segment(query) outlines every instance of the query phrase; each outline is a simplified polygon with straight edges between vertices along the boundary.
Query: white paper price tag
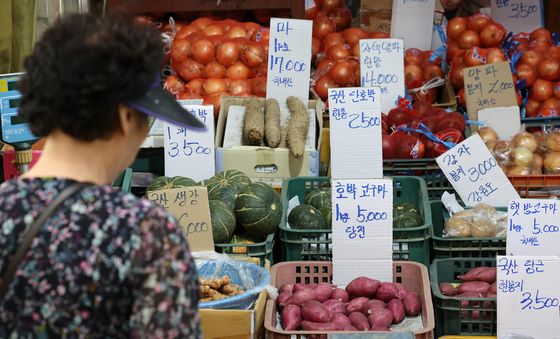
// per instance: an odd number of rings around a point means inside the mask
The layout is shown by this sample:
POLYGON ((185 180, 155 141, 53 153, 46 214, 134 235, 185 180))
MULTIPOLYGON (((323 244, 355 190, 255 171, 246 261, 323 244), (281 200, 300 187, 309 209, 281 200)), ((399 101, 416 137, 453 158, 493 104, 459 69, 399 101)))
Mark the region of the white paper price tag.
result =
POLYGON ((494 20, 500 23, 510 31, 514 33, 525 32, 531 32, 536 29, 544 26, 543 5, 541 0, 491 0, 491 12, 494 20))
POLYGON ((560 255, 560 202, 556 200, 544 199, 516 199, 509 203, 508 210, 507 255, 560 255))
POLYGON ((560 338, 560 289, 557 282, 560 277, 560 258, 548 256, 497 256, 497 329, 498 339, 515 338, 554 339, 560 338))
POLYGON ((331 147, 331 169, 333 178, 342 179, 377 178, 382 178, 383 174, 381 142, 381 122, 380 91, 378 86, 369 88, 329 88, 329 105, 331 135, 330 139, 331 147), (355 145, 362 145, 360 148, 355 145))
POLYGON ((206 179, 215 174, 214 122, 213 110, 213 106, 189 105, 185 105, 184 108, 205 124, 207 130, 201 131, 182 128, 167 122, 163 122, 164 144, 164 157, 165 175, 169 177, 178 176, 188 177, 197 181, 206 179))
POLYGON ((311 64, 312 21, 305 20, 272 18, 270 24, 270 31, 268 61, 267 88, 267 98, 277 98, 281 109, 287 109, 286 100, 289 96, 296 96, 301 99, 305 106, 307 106, 309 94, 309 87, 311 64))
POLYGON ((521 128, 520 113, 519 106, 512 106, 510 107, 500 107, 483 109, 478 111, 478 120, 486 122, 486 126, 488 126, 495 130, 501 140, 510 140, 519 132, 521 128))
POLYGON ((435 0, 394 0, 393 3, 391 27, 391 37, 403 39, 405 48, 418 48, 422 50, 430 50, 432 43, 432 33, 434 17, 435 4, 435 0))
POLYGON ((360 276, 366 276, 383 281, 392 282, 392 250, 393 188, 391 179, 338 180, 334 178, 331 183, 332 191, 332 239, 333 283, 344 287, 353 279, 360 276))
POLYGON ((381 93, 381 113, 388 114, 389 110, 395 107, 399 96, 404 97, 405 92, 404 77, 404 52, 403 41, 400 39, 368 39, 364 40, 360 40, 360 61, 361 83, 361 87, 368 87, 379 86, 381 93))
POLYGON ((436 159, 439 166, 449 181, 453 186, 467 206, 473 206, 479 203, 485 203, 497 207, 507 206, 511 199, 518 199, 519 195, 483 142, 478 134, 475 134, 454 147, 436 159))

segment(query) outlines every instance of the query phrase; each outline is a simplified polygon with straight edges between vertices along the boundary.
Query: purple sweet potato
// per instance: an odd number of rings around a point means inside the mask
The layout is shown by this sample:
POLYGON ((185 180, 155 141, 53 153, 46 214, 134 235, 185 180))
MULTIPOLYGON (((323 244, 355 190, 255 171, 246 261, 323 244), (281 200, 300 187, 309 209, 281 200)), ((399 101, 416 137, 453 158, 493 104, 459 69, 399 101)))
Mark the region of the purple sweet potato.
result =
POLYGON ((495 282, 491 284, 488 290, 488 294, 497 294, 497 286, 496 282, 495 282))
POLYGON ((393 283, 397 289, 398 291, 398 298, 400 299, 404 298, 404 297, 408 292, 401 283, 393 283))
POLYGON ((343 331, 357 331, 359 330, 355 327, 351 325, 346 325, 343 329, 343 331))
POLYGON ((296 292, 289 297, 285 302, 285 304, 293 304, 300 305, 308 301, 313 300, 314 300, 315 296, 312 289, 308 289, 306 290, 301 290, 296 292))
MULTIPOLYGON (((405 312, 403 302, 399 299, 394 299, 388 302, 387 305, 387 309, 388 309, 392 312, 393 316, 393 324, 397 324, 401 322, 402 322, 405 317, 405 312)), ((405 297, 406 299, 406 294, 405 297)))
POLYGON ((411 316, 411 317, 419 315, 422 309, 422 302, 420 296, 415 292, 409 292, 402 301, 403 303, 405 312, 407 316, 411 316))
POLYGON ((380 282, 374 279, 371 279, 367 277, 358 277, 350 282, 346 287, 346 291, 348 292, 351 297, 366 297, 370 298, 374 297, 379 286, 380 282))
POLYGON ((454 296, 457 292, 455 288, 451 283, 447 282, 442 282, 444 283, 439 283, 439 288, 441 293, 446 296, 454 296))
POLYGON ((462 294, 468 292, 474 292, 478 293, 485 294, 487 293, 490 287, 490 284, 486 282, 480 281, 468 281, 463 283, 457 287, 457 292, 458 294, 462 294))
POLYGON ((331 316, 335 314, 341 313, 344 314, 346 310, 346 303, 344 303, 337 299, 330 299, 322 303, 327 309, 331 315, 331 316))
POLYGON ((307 321, 302 321, 301 324, 301 328, 305 331, 338 331, 342 329, 340 326, 332 322, 320 323, 319 323, 307 321))
POLYGON ((470 281, 481 281, 486 282, 490 284, 495 283, 496 279, 497 272, 495 267, 477 267, 468 271, 466 274, 458 276, 458 279, 465 282, 470 281))
POLYGON ((287 292, 283 292, 279 294, 276 300, 276 304, 279 310, 281 311, 286 301, 290 298, 291 294, 287 292))
POLYGON ((353 312, 349 314, 349 318, 351 322, 351 324, 359 330, 362 331, 366 331, 370 328, 368 320, 366 316, 360 312, 353 312))
POLYGON ((374 300, 369 300, 368 302, 364 304, 361 310, 364 315, 368 316, 371 314, 371 310, 379 308, 385 308, 386 306, 385 302, 381 301, 382 300, 372 299, 374 300))
POLYGON ((314 300, 313 300, 307 302, 302 305, 302 318, 308 321, 322 323, 329 322, 331 317, 328 310, 324 305, 319 302, 314 300))
POLYGON ((278 292, 280 293, 289 292, 287 293, 292 294, 294 292, 293 289, 294 285, 292 284, 285 284, 280 287, 278 292))
POLYGON ((371 314, 367 317, 371 328, 389 328, 393 321, 393 314, 388 308, 383 308, 373 309, 371 314))
POLYGON ((348 302, 350 299, 348 292, 345 291, 347 290, 340 288, 336 288, 332 290, 331 299, 337 299, 343 302, 348 302))
POLYGON ((338 314, 334 314, 331 319, 331 322, 337 324, 339 327, 344 328, 349 325, 351 325, 351 322, 349 318, 345 315, 341 313, 336 313, 338 314))
POLYGON ((382 282, 384 283, 381 283, 378 289, 377 288, 376 298, 385 302, 388 302, 393 299, 398 298, 399 294, 398 289, 393 283, 382 282))
POLYGON ((313 291, 315 295, 315 300, 320 301, 318 302, 323 302, 330 299, 331 298, 332 290, 332 285, 327 283, 319 283, 313 290, 313 291))
POLYGON ((370 300, 366 297, 358 297, 353 299, 347 304, 346 309, 346 313, 349 314, 353 312, 361 311, 362 308, 364 304, 368 302, 370 300))
POLYGON ((380 327, 379 326, 371 328, 371 331, 378 332, 389 332, 390 330, 390 328, 388 327, 380 327))
POLYGON ((282 311, 281 316, 281 325, 284 330, 294 330, 298 329, 302 321, 301 307, 297 305, 286 305, 282 311))
POLYGON ((293 287, 293 292, 291 293, 295 293, 299 291, 306 290, 311 290, 315 288, 316 286, 316 284, 307 284, 295 283, 293 287))

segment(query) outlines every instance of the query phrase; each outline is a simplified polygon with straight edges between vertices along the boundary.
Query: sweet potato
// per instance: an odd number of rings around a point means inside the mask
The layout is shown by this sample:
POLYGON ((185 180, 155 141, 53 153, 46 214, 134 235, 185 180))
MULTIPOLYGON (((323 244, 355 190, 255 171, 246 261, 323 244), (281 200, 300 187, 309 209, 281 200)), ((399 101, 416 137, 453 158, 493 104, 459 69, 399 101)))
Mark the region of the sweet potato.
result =
POLYGON ((332 322, 320 323, 319 323, 307 321, 302 321, 301 324, 301 328, 305 331, 338 331, 342 329, 340 326, 332 322))
POLYGON ((302 305, 302 318, 307 321, 315 322, 320 323, 324 323, 329 322, 331 317, 328 310, 324 305, 319 302, 314 300, 313 300, 307 302, 302 305))
POLYGON ((308 289, 304 290, 301 290, 296 292, 289 297, 285 302, 285 304, 293 304, 300 305, 311 300, 314 300, 315 296, 312 289, 308 289))
POLYGON ((377 290, 380 285, 380 282, 374 279, 371 279, 367 277, 358 277, 350 282, 346 287, 346 290, 351 297, 366 297, 371 298, 375 296, 377 290))
POLYGON ((417 316, 420 314, 422 307, 422 302, 420 296, 415 292, 409 292, 402 301, 403 303, 405 312, 407 316, 417 316))
POLYGON ((458 276, 458 279, 464 282, 471 281, 481 281, 486 282, 490 284, 496 281, 497 272, 495 267, 477 267, 468 271, 466 274, 458 276))
POLYGON ((483 308, 486 309, 496 309, 496 303, 497 295, 493 293, 488 293, 485 298, 489 298, 494 300, 487 300, 483 301, 483 308))
POLYGON ((343 302, 348 302, 350 299, 348 292, 345 291, 347 290, 340 288, 336 288, 332 290, 331 299, 337 299, 343 302))
POLYGON ((358 297, 353 299, 347 304, 346 309, 346 313, 349 314, 353 312, 361 311, 362 308, 364 304, 368 302, 370 300, 366 297, 358 297))
POLYGON ((405 317, 405 312, 403 302, 399 299, 393 299, 387 303, 387 309, 388 309, 392 312, 393 316, 393 324, 397 324, 401 322, 402 322, 405 317))
POLYGON ((302 321, 301 307, 297 305, 286 305, 282 311, 281 316, 281 325, 284 330, 294 330, 298 329, 302 321))
POLYGON ((293 291, 294 285, 292 284, 285 284, 280 287, 278 292, 280 293, 287 292, 291 294, 295 292, 293 291))
POLYGON ((323 303, 323 304, 327 309, 331 315, 331 316, 338 313, 342 313, 344 314, 346 310, 346 303, 344 303, 337 299, 330 299, 324 302, 323 303))
POLYGON ((343 329, 343 331, 357 331, 359 330, 355 327, 351 325, 346 325, 343 329))
POLYGON ((257 98, 250 98, 247 104, 244 117, 243 135, 246 145, 260 146, 263 140, 264 136, 264 131, 265 123, 264 114, 262 110, 262 106, 257 98))
POLYGON ((349 318, 351 322, 351 324, 359 330, 362 331, 366 331, 370 329, 369 323, 367 317, 363 314, 359 312, 353 312, 349 314, 349 318))
POLYGON ((287 127, 287 135, 286 140, 291 153, 295 158, 301 158, 304 154, 305 147, 309 126, 309 114, 306 108, 299 98, 293 96, 287 97, 287 105, 290 112, 290 116, 287 127))
POLYGON ((379 308, 373 310, 371 314, 367 317, 371 328, 389 328, 393 321, 393 315, 391 311, 386 308, 379 308))
POLYGON ((478 293, 485 294, 487 293, 491 285, 486 282, 480 281, 468 281, 463 283, 457 287, 457 293, 460 294, 468 292, 474 292, 478 293))
POLYGON ((318 285, 314 284, 307 284, 295 283, 293 287, 293 292, 291 293, 295 293, 299 291, 306 290, 311 290, 313 289, 318 285))
POLYGON ((395 298, 398 298, 399 293, 397 287, 392 283, 382 282, 376 292, 376 298, 385 302, 389 302, 391 300, 395 298))
POLYGON ((447 282, 442 282, 444 283, 439 283, 439 288, 441 293, 446 296, 454 296, 457 292, 455 288, 452 284, 447 282))
POLYGON ((331 298, 332 290, 332 285, 327 283, 319 283, 313 290, 314 295, 315 293, 315 300, 320 301, 318 302, 323 302, 330 299, 331 298))
POLYGON ((385 327, 375 326, 377 327, 373 327, 372 326, 371 331, 378 332, 389 332, 390 330, 390 328, 389 327, 385 327))
POLYGON ((393 283, 397 289, 398 291, 398 298, 400 299, 404 298, 404 297, 408 292, 401 283, 393 283))
POLYGON ((497 294, 497 283, 495 282, 491 284, 488 290, 488 294, 497 294))
POLYGON ((287 292, 283 292, 279 294, 276 300, 277 307, 278 307, 281 311, 285 303, 289 298, 291 295, 291 294, 287 292))
POLYGON ((486 296, 485 295, 475 292, 466 292, 466 293, 455 295, 454 298, 457 298, 461 300, 461 308, 471 308, 474 306, 478 306, 480 305, 480 301, 474 300, 470 300, 468 299, 479 298, 483 298, 486 296))
POLYGON ((281 135, 280 120, 280 111, 279 104, 277 100, 273 98, 266 99, 265 114, 265 138, 266 142, 269 147, 274 148, 278 147, 280 143, 282 134, 281 135))
POLYGON ((345 315, 341 313, 337 313, 336 315, 335 313, 331 319, 331 322, 336 324, 340 327, 343 328, 349 325, 351 325, 351 322, 349 318, 345 315))
POLYGON ((385 308, 386 306, 385 302, 381 301, 382 300, 372 299, 374 300, 370 300, 364 304, 361 310, 364 315, 368 316, 372 313, 371 310, 379 308, 385 308))

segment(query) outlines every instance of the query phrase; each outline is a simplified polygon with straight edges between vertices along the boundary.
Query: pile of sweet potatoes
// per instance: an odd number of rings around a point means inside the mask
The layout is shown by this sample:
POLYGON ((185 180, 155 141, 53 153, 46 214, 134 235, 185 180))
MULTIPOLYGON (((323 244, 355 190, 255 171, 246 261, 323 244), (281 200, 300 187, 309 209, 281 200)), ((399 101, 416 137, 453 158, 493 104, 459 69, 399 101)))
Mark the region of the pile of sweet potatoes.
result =
POLYGON ((488 309, 492 307, 492 303, 495 302, 497 290, 496 281, 497 272, 495 267, 477 267, 468 271, 466 274, 457 277, 462 282, 456 286, 448 282, 443 282, 439 283, 439 288, 441 293, 446 296, 461 299, 461 309, 474 309, 470 314, 466 311, 462 311, 462 318, 477 319, 484 317, 490 316, 490 313, 477 311, 477 309, 488 309), (494 301, 488 301, 468 300, 474 298, 485 298, 494 299, 494 301))
POLYGON ((309 284, 286 284, 280 287, 276 304, 281 316, 281 325, 284 330, 324 331, 389 331, 392 324, 399 324, 406 316, 415 317, 421 313, 421 299, 417 293, 405 290, 402 284, 381 282, 367 277, 359 277, 352 281, 343 289, 329 283, 309 284))

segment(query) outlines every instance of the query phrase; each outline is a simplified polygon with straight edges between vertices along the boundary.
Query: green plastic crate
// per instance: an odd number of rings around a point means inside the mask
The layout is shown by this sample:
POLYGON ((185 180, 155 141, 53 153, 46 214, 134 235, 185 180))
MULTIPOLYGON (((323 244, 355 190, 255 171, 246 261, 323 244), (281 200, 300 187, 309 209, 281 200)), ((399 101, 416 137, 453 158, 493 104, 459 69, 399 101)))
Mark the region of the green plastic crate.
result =
MULTIPOLYGON (((448 238, 441 236, 444 229, 445 222, 450 216, 441 201, 433 201, 430 203, 431 207, 432 223, 431 227, 433 258, 439 259, 446 258, 476 258, 481 257, 494 258, 498 255, 505 255, 506 249, 506 238, 491 237, 483 238, 448 238)), ((506 208, 497 208, 497 210, 506 211, 506 208)))
POLYGON ((440 282, 459 283, 457 276, 464 274, 469 270, 475 267, 496 267, 496 262, 495 258, 451 258, 447 259, 435 259, 430 267, 430 281, 436 318, 436 336, 449 335, 495 335, 497 332, 497 316, 496 299, 482 298, 472 298, 464 299, 465 303, 461 306, 461 300, 457 298, 445 296, 441 293, 438 286, 440 282))
POLYGON ((119 188, 123 191, 130 193, 131 192, 132 172, 133 172, 132 168, 127 168, 118 176, 112 184, 113 188, 119 188))
POLYGON ((223 253, 233 256, 245 256, 253 258, 258 258, 260 266, 264 267, 267 259, 272 266, 273 262, 274 233, 268 235, 265 241, 253 244, 215 244, 215 248, 216 252, 223 253))
MULTIPOLYGON (((431 212, 429 208, 429 201, 425 182, 421 177, 393 177, 394 202, 408 201, 419 207, 425 224, 415 228, 405 228, 393 230, 393 260, 406 260, 418 262, 428 266, 430 261, 429 241, 430 237, 431 212)), ((287 227, 287 220, 288 212, 286 207, 279 228, 282 261, 328 261, 332 259, 332 233, 330 229, 318 230, 295 230, 287 227)), ((330 187, 330 177, 297 177, 284 181, 281 195, 284 206, 288 206, 288 201, 297 195, 302 203, 307 192, 313 188, 330 187)))

